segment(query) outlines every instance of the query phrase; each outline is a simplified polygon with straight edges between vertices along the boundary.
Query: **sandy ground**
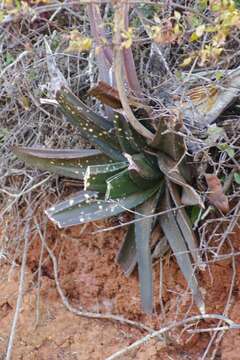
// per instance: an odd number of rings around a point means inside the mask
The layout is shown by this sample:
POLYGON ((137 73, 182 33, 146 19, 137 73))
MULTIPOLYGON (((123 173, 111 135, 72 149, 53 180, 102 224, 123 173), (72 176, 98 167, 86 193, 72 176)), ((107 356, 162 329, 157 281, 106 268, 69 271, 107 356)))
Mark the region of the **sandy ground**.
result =
MULTIPOLYGON (((191 305, 191 297, 185 290, 186 283, 172 257, 165 258, 162 301, 165 311, 164 315, 160 311, 159 296, 159 263, 154 265, 156 312, 153 316, 146 316, 141 312, 137 274, 126 279, 115 262, 115 256, 121 240, 122 230, 118 230, 92 235, 97 226, 93 224, 83 227, 77 227, 63 231, 58 230, 49 223, 47 234, 47 244, 53 249, 58 261, 60 283, 65 295, 71 304, 77 308, 81 307, 92 312, 117 314, 138 322, 141 322, 156 329, 177 318, 182 319, 188 311, 188 316, 197 314, 197 309, 191 305)), ((55 284, 52 263, 44 251, 41 269, 42 273, 39 292, 37 273, 42 242, 36 236, 29 246, 24 299, 20 314, 14 346, 13 360, 59 360, 103 360, 117 351, 129 345, 146 334, 146 332, 124 324, 107 320, 85 318, 69 312, 63 304, 58 294, 55 284)), ((171 340, 167 345, 154 339, 119 359, 177 359, 201 359, 212 335, 208 333, 192 334, 175 329, 168 334, 171 340)), ((232 279, 232 260, 229 259, 210 266, 208 270, 199 274, 201 286, 204 290, 208 313, 222 313, 226 302, 232 279)), ((2 262, 0 269, 0 349, 3 359, 17 298, 20 265, 20 261, 14 269, 9 264, 2 262)), ((230 360, 239 359, 240 347, 240 331, 233 330, 225 333, 222 341, 211 349, 216 351, 215 359, 230 360)), ((240 267, 239 258, 236 258, 236 281, 231 299, 229 317, 240 323, 239 283, 240 267)), ((240 251, 239 233, 231 238, 234 249, 240 251)), ((212 321, 198 323, 200 327, 208 327, 217 323, 212 321)), ((206 358, 211 360, 211 350, 206 358)))

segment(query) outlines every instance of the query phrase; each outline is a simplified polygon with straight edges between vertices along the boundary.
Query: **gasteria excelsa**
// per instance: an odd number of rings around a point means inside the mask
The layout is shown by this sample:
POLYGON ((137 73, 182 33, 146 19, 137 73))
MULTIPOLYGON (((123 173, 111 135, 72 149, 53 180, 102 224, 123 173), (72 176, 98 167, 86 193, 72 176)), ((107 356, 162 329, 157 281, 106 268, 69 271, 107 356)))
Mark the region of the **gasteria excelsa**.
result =
POLYGON ((46 210, 48 217, 61 228, 103 219, 131 210, 133 219, 130 223, 117 255, 117 260, 126 275, 130 275, 137 265, 138 270, 143 311, 151 314, 153 310, 152 250, 153 244, 152 235, 161 226, 162 236, 159 231, 160 245, 163 238, 166 239, 175 256, 181 270, 193 295, 194 300, 201 313, 204 313, 204 304, 198 284, 195 272, 200 266, 201 260, 198 251, 198 244, 186 211, 186 206, 203 206, 200 196, 191 185, 191 170, 187 161, 184 139, 180 132, 181 122, 174 115, 171 119, 147 120, 140 120, 139 112, 142 118, 149 118, 149 107, 140 109, 141 105, 129 97, 129 106, 141 125, 152 135, 150 139, 139 133, 127 120, 121 105, 117 90, 102 81, 90 90, 89 94, 98 98, 107 106, 107 118, 95 112, 76 96, 71 91, 58 73, 58 84, 55 93, 57 107, 67 120, 79 128, 81 136, 94 146, 94 149, 52 149, 15 146, 14 151, 17 156, 29 165, 67 177, 84 181, 84 189, 79 193, 75 194, 68 199, 46 210))

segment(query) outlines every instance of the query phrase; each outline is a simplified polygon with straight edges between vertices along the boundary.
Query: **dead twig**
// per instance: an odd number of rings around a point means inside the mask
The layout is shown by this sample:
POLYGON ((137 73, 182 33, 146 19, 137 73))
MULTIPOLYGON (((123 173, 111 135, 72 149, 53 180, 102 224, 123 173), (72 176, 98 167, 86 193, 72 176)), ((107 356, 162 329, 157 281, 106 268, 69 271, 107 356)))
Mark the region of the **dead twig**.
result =
POLYGON ((23 299, 24 291, 25 276, 25 272, 27 257, 29 240, 30 230, 30 221, 32 212, 29 208, 28 216, 25 227, 24 236, 24 246, 22 254, 22 262, 21 266, 19 284, 17 301, 14 315, 12 323, 7 347, 5 360, 11 360, 14 341, 19 314, 20 312, 23 299))
POLYGON ((155 337, 162 335, 167 332, 177 327, 182 326, 188 323, 197 321, 202 320, 206 320, 211 319, 215 320, 220 320, 224 322, 228 325, 228 329, 240 329, 240 324, 238 324, 223 315, 215 314, 207 314, 203 315, 198 315, 187 318, 180 321, 174 322, 164 327, 163 328, 145 336, 135 342, 129 346, 117 352, 106 359, 107 360, 114 360, 134 349, 140 346, 155 337))

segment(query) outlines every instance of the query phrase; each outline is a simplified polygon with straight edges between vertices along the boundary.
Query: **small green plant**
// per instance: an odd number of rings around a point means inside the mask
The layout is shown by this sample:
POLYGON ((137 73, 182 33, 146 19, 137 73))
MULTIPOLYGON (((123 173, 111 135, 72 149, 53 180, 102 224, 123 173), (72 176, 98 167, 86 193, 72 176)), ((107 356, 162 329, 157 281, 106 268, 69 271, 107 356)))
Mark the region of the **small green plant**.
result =
POLYGON ((137 133, 119 112, 114 111, 112 121, 107 120, 90 109, 67 88, 63 86, 57 93, 56 98, 62 113, 75 125, 79 128, 81 135, 100 150, 53 150, 33 148, 18 147, 14 149, 16 154, 30 165, 64 176, 84 181, 84 190, 65 201, 50 208, 46 212, 50 219, 62 228, 115 216, 125 211, 133 210, 135 221, 129 225, 128 231, 117 258, 125 273, 129 275, 138 263, 143 309, 150 314, 153 308, 152 293, 152 263, 150 238, 154 227, 159 223, 175 255, 179 265, 193 293, 197 305, 202 312, 204 307, 192 264, 192 258, 195 264, 199 264, 199 259, 196 239, 186 212, 182 203, 190 205, 201 204, 201 199, 194 189, 185 181, 183 174, 187 169, 184 159, 178 164, 179 158, 183 157, 184 151, 183 137, 166 132, 167 126, 165 122, 160 122, 159 127, 154 136, 152 142, 148 143, 145 138, 137 133), (174 206, 177 211, 171 211, 174 206), (162 135, 165 129, 166 134, 162 135))
MULTIPOLYGON (((197 241, 189 218, 185 209, 186 206, 203 206, 200 196, 191 185, 191 168, 187 162, 184 138, 179 132, 182 122, 173 114, 172 118, 160 119, 156 122, 141 120, 148 117, 149 107, 144 103, 136 103, 133 99, 124 97, 120 85, 118 91, 102 81, 89 93, 104 102, 106 110, 106 118, 95 112, 71 92, 55 65, 53 57, 49 56, 49 70, 54 86, 58 108, 72 124, 78 127, 82 137, 90 142, 97 149, 62 149, 54 150, 50 149, 18 147, 14 149, 15 154, 29 165, 71 178, 82 180, 84 184, 84 190, 74 195, 69 199, 51 207, 46 212, 49 218, 61 228, 99 220, 118 215, 128 210, 133 216, 133 220, 127 225, 128 229, 117 256, 117 260, 126 275, 130 275, 136 266, 138 267, 142 305, 145 312, 153 313, 153 301, 151 235, 159 224, 173 252, 201 313, 204 313, 204 304, 194 271, 201 265, 197 241), (125 108, 131 118, 138 123, 136 128, 126 119, 125 108), (139 117, 139 112, 144 115, 139 117)), ((124 54, 126 75, 129 86, 138 89, 131 49, 129 47, 120 49, 124 54)), ((104 47, 98 58, 100 76, 107 81, 111 64, 112 55, 109 48, 104 47)), ((96 29, 95 23, 100 25, 100 14, 95 5, 90 5, 91 17, 93 24, 93 34, 97 47, 103 35, 101 25, 96 29)), ((121 85, 121 80, 115 72, 117 84, 121 85)))

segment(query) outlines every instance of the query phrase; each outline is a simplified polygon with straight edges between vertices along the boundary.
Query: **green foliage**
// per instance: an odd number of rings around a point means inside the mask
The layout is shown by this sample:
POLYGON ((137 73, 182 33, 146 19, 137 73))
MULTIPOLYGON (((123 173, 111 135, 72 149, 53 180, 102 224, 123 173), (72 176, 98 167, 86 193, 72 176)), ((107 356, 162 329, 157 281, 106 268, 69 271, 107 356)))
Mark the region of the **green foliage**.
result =
POLYGON ((239 172, 235 172, 237 173, 234 173, 234 180, 239 186, 240 184, 240 173, 239 172))
POLYGON ((56 150, 41 148, 35 148, 15 147, 14 150, 15 154, 21 159, 27 162, 30 166, 36 167, 40 169, 49 171, 59 175, 76 179, 83 179, 87 168, 89 165, 93 165, 103 161, 105 162, 112 161, 98 150, 87 150, 83 149, 77 150, 56 150))
POLYGON ((221 144, 220 144, 217 146, 219 150, 224 151, 227 153, 230 158, 233 158, 235 155, 235 151, 229 144, 225 143, 221 144))
POLYGON ((153 224, 156 220, 156 213, 160 210, 164 212, 174 206, 180 209, 175 214, 169 213, 160 216, 159 220, 165 235, 174 252, 180 249, 184 252, 175 256, 194 295, 196 303, 202 312, 204 306, 202 302, 191 262, 191 257, 198 264, 198 257, 196 239, 186 212, 182 207, 181 197, 188 201, 188 205, 202 205, 199 195, 186 181, 180 172, 177 161, 184 155, 184 144, 181 137, 166 132, 166 139, 160 133, 163 125, 161 123, 152 142, 151 152, 144 138, 133 129, 123 116, 115 116, 114 122, 109 122, 88 108, 66 88, 62 87, 57 94, 60 109, 72 123, 78 126, 83 137, 102 150, 53 150, 26 148, 17 147, 14 151, 18 156, 32 166, 51 171, 60 175, 84 180, 85 191, 47 210, 47 215, 61 228, 103 219, 135 208, 135 223, 130 225, 129 229, 117 258, 126 274, 130 274, 137 262, 138 266, 143 310, 149 313, 153 310, 152 279, 152 266, 150 240, 153 224), (166 188, 163 200, 164 188, 166 188))
POLYGON ((15 59, 14 58, 12 54, 8 52, 7 52, 4 58, 4 67, 5 67, 13 63, 15 59))
POLYGON ((240 8, 240 0, 235 0, 235 3, 238 8, 240 8))
MULTIPOLYGON (((84 181, 84 190, 68 199, 46 210, 48 217, 61 228, 104 219, 128 211, 133 215, 133 221, 129 227, 116 259, 122 267, 125 274, 129 275, 137 264, 139 276, 142 305, 145 312, 151 313, 153 308, 151 236, 154 228, 159 224, 175 255, 180 268, 193 294, 195 302, 201 312, 204 312, 204 305, 194 272, 201 262, 197 247, 197 240, 192 230, 191 223, 183 206, 203 206, 200 196, 190 183, 189 169, 186 165, 185 156, 186 152, 184 139, 179 132, 182 122, 176 118, 154 123, 155 133, 151 141, 142 135, 128 122, 122 109, 109 108, 109 101, 106 113, 108 117, 104 117, 95 112, 71 92, 69 88, 64 84, 63 77, 59 76, 58 69, 53 69, 52 62, 49 67, 53 83, 56 87, 56 97, 58 108, 72 124, 78 127, 81 136, 99 150, 55 150, 19 147, 14 149, 15 154, 29 165, 52 172, 61 176, 72 177, 84 181)), ((181 13, 175 12, 175 18, 180 30, 181 13)), ((130 68, 127 63, 123 66, 128 67, 127 74, 131 75, 134 69, 132 62, 130 68)), ((106 59, 109 54, 105 48, 101 64, 106 63, 106 59)), ((116 89, 112 89, 114 95, 121 105, 116 89)), ((132 110, 137 121, 137 112, 131 103, 132 110)), ((141 128, 148 130, 145 123, 141 120, 141 128)), ((109 97, 109 93, 103 94, 102 98, 109 97)), ((134 83, 129 75, 129 84, 134 83)), ((132 55, 128 52, 128 60, 132 55)), ((130 51, 129 47, 123 51, 130 51)), ((175 28, 175 36, 178 30, 175 28)))
POLYGON ((191 224, 194 225, 194 224, 197 220, 199 217, 199 213, 200 215, 201 210, 200 208, 196 206, 191 206, 193 207, 190 207, 188 212, 190 217, 191 224))

